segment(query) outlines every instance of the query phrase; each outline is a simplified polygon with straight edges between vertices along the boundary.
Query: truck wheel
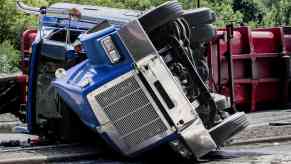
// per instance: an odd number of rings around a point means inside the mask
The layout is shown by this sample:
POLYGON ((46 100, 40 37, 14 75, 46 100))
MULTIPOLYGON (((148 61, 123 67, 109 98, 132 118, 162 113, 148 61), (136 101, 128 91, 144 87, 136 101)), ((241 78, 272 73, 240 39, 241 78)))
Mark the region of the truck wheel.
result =
POLYGON ((216 31, 214 27, 212 26, 214 25, 206 24, 204 25, 196 26, 191 28, 191 44, 194 44, 198 42, 207 42, 211 40, 212 38, 216 36, 216 31))
POLYGON ((200 9, 196 9, 184 11, 183 16, 188 22, 191 27, 192 25, 192 27, 206 24, 210 24, 216 21, 216 14, 211 9, 207 8, 198 8, 200 9))
POLYGON ((183 13, 183 9, 181 4, 176 1, 170 1, 161 5, 154 9, 147 12, 140 17, 139 20, 145 31, 148 33, 161 26, 165 24, 170 21, 174 20, 181 16, 183 13))
POLYGON ((224 142, 244 129, 249 125, 246 115, 244 112, 239 112, 229 117, 224 120, 219 124, 210 129, 209 132, 216 144, 221 146, 224 142))

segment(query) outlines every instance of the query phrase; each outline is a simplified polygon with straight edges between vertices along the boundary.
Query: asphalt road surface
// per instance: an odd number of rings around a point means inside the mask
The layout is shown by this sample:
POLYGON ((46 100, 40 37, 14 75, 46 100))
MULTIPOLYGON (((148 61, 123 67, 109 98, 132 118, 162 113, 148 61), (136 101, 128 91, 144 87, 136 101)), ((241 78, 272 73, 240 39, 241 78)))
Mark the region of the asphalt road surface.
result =
POLYGON ((291 143, 290 141, 288 142, 275 142, 256 144, 247 145, 239 146, 234 146, 223 148, 220 152, 215 155, 217 156, 212 158, 212 160, 216 160, 208 163, 209 164, 291 164, 291 143))
MULTIPOLYGON (((218 151, 214 152, 205 159, 202 159, 201 162, 190 162, 192 161, 184 162, 164 162, 162 163, 176 164, 234 164, 291 164, 291 142, 285 142, 283 143, 269 143, 249 145, 239 146, 225 147, 218 151)), ((67 162, 63 161, 59 162, 53 162, 53 164, 60 164, 64 163, 75 164, 79 163, 84 164, 149 164, 142 162, 123 162, 104 160, 81 160, 77 161, 73 161, 67 162)), ((167 156, 159 158, 157 163, 161 163, 160 161, 167 156)))
MULTIPOLYGON (((256 113, 248 114, 248 117, 251 124, 247 129, 240 134, 234 137, 226 147, 212 153, 199 163, 211 164, 291 164, 291 138, 287 137, 291 135, 291 125, 281 126, 270 126, 269 123, 278 122, 291 122, 291 114, 290 110, 281 111, 275 110, 273 111, 256 113), (263 139, 267 137, 275 138, 286 137, 287 139, 282 140, 278 139, 274 140, 271 139, 263 142, 253 142, 245 144, 240 144, 249 140, 263 139)), ((58 151, 53 151, 52 155, 41 149, 34 155, 32 160, 45 160, 41 163, 52 163, 59 164, 64 163, 75 164, 79 163, 84 164, 123 164, 144 163, 146 162, 121 162, 117 160, 111 161, 112 158, 106 158, 107 160, 98 158, 98 154, 92 155, 96 152, 92 151, 90 155, 91 159, 85 158, 71 160, 71 159, 61 158, 64 160, 56 161, 47 160, 51 157, 51 159, 58 159, 63 154, 68 155, 61 149, 57 149, 62 153, 55 153, 58 151), (41 156, 37 159, 37 154, 41 156)), ((181 162, 179 161, 165 162, 168 157, 172 155, 169 154, 165 154, 160 156, 155 157, 150 161, 158 161, 160 162, 149 162, 152 163, 161 163, 160 161, 164 161, 163 163, 188 163, 198 163, 193 161, 181 162)), ((10 115, 2 116, 2 124, 6 126, 5 122, 7 123, 11 122, 14 123, 19 121, 10 115)), ((77 148, 72 153, 70 149, 69 154, 72 154, 77 157, 84 152, 88 149, 82 149, 77 148)), ((34 152, 30 150, 24 155, 31 157, 30 153, 34 153, 34 152)), ((8 157, 3 155, 3 159, 8 157)), ((13 134, 14 137, 17 137, 13 134)), ((22 151, 21 155, 23 155, 22 151)))

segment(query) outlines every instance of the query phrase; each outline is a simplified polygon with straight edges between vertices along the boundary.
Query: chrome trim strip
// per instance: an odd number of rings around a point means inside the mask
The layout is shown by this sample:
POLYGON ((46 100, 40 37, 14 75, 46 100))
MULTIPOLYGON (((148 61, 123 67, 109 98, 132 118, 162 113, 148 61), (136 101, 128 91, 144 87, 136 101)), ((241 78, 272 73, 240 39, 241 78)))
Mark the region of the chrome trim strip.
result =
POLYGON ((132 21, 122 28, 120 29, 118 33, 124 45, 126 45, 127 48, 130 53, 130 54, 135 61, 137 62, 147 56, 151 54, 158 54, 157 50, 156 49, 150 40, 148 36, 142 27, 138 20, 133 20, 135 21, 132 21))
POLYGON ((181 124, 181 120, 186 124, 194 120, 198 115, 193 107, 183 92, 180 88, 176 81, 162 59, 158 56, 154 55, 149 55, 148 57, 144 58, 137 63, 137 66, 157 96, 168 114, 175 124, 176 128, 181 129, 184 127, 184 124, 181 124), (157 89, 154 85, 155 81, 159 81, 166 91, 170 99, 171 99, 175 106, 170 109, 162 97, 157 89))

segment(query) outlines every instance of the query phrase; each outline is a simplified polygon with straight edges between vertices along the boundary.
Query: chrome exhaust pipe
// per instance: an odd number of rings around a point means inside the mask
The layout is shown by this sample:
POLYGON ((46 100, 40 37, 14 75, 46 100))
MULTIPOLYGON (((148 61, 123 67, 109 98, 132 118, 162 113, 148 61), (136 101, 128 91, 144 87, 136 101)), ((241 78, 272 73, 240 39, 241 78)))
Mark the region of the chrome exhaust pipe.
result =
POLYGON ((21 11, 25 13, 35 15, 39 15, 40 13, 40 8, 32 7, 29 6, 24 4, 22 1, 18 0, 16 2, 16 4, 17 10, 21 11))
POLYGON ((25 13, 33 15, 50 14, 65 15, 69 15, 70 13, 70 11, 66 9, 56 8, 52 8, 40 7, 42 8, 32 7, 27 5, 22 2, 22 0, 17 0, 16 3, 17 10, 21 11, 25 13))

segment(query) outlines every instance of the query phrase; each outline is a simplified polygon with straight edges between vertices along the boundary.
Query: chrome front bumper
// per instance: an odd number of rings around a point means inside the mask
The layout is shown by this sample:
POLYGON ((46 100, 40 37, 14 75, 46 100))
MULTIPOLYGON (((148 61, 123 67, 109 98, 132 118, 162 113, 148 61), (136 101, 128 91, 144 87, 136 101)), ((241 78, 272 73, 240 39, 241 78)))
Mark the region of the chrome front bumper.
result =
POLYGON ((187 148, 192 152, 195 157, 201 157, 205 155, 211 151, 217 148, 217 146, 216 144, 210 135, 207 129, 206 130, 200 118, 197 118, 194 122, 180 133, 181 136, 187 148))

